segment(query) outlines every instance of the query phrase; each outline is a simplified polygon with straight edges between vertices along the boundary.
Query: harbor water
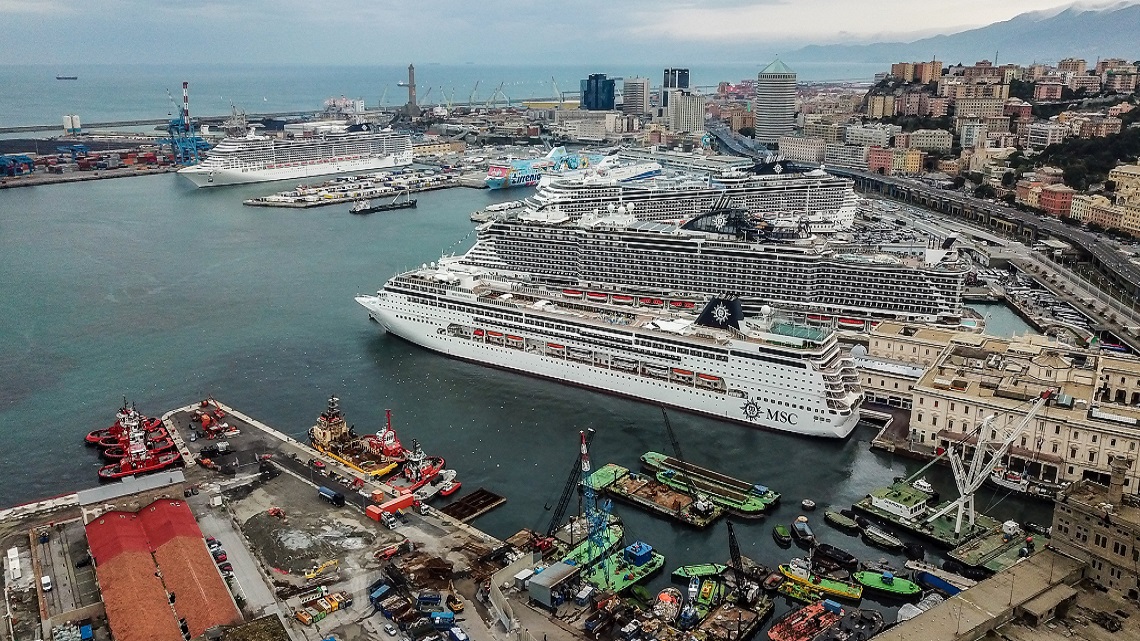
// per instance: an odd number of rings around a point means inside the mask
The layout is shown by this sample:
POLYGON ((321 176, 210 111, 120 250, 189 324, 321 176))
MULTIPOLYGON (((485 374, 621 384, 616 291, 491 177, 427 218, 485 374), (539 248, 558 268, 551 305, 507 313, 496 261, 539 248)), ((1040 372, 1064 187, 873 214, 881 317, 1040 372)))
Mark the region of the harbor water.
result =
MULTIPOLYGON (((0 191, 0 313, 0 465, 5 472, 0 505, 9 505, 94 485, 98 458, 81 443, 86 431, 109 426, 123 395, 152 415, 211 395, 300 439, 334 393, 358 432, 377 430, 391 407, 394 427, 406 444, 414 437, 458 471, 464 493, 483 486, 507 497, 507 503, 474 523, 499 538, 523 528, 544 528, 576 455, 579 430, 597 429, 592 454, 596 467, 609 461, 636 469, 641 452, 670 450, 658 407, 445 358, 385 334, 352 299, 356 293, 372 292, 398 271, 466 250, 474 240, 470 212, 519 194, 458 188, 418 194, 419 208, 354 217, 345 205, 300 211, 244 207, 241 201, 290 186, 279 184, 196 190, 179 175, 156 176, 0 191)), ((792 522, 804 497, 821 505, 810 517, 819 537, 867 559, 888 556, 822 524, 823 509, 848 507, 871 489, 917 469, 919 464, 869 450, 874 428, 862 427, 844 441, 812 440, 674 412, 670 416, 687 460, 772 487, 784 496, 781 508, 763 520, 739 522, 742 552, 771 568, 793 554, 776 547, 770 535, 772 524, 792 522)), ((643 539, 667 555, 667 567, 729 558, 725 526, 694 532, 620 504, 613 508, 627 523, 627 540, 643 539)), ((997 517, 1049 522, 1049 508, 982 491, 977 504, 997 517)), ((948 470, 936 466, 926 474, 945 497, 954 494, 948 470)), ((668 579, 667 571, 652 584, 659 589, 668 579)))

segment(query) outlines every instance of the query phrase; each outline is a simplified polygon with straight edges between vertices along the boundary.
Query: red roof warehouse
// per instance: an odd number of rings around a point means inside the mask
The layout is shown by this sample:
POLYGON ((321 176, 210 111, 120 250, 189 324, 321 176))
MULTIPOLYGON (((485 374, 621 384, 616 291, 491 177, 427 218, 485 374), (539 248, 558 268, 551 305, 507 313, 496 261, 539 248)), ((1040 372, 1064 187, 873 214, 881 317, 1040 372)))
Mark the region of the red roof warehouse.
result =
POLYGON ((200 636, 207 628, 237 622, 240 617, 228 589, 222 580, 205 545, 201 531, 187 505, 181 501, 163 499, 150 504, 136 513, 116 511, 109 512, 88 523, 86 530, 108 619, 114 638, 118 641, 183 641, 179 620, 185 619, 191 638, 200 636))

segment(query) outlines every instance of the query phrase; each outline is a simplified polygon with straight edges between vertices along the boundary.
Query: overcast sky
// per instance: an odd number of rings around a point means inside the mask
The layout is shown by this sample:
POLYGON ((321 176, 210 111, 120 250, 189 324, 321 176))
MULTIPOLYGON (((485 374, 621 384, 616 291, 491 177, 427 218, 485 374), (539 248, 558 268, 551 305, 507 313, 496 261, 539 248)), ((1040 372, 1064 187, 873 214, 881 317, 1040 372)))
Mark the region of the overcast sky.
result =
POLYGON ((1071 0, 573 0, 566 2, 503 0, 437 0, 430 2, 371 0, 0 0, 0 41, 5 42, 6 63, 220 62, 352 64, 385 64, 411 60, 447 63, 551 64, 614 61, 640 62, 682 57, 690 62, 731 61, 790 50, 809 43, 910 40, 938 33, 949 33, 1004 20, 1028 11, 1049 10, 1072 4, 1071 0))

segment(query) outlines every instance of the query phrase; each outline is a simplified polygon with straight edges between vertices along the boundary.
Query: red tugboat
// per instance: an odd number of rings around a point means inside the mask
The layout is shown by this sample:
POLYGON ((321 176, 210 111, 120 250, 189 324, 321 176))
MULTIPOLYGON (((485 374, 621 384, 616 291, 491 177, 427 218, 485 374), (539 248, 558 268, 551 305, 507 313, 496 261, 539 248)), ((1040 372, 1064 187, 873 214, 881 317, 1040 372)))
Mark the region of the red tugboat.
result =
MULTIPOLYGON (((169 451, 175 449, 175 442, 168 436, 156 439, 148 437, 145 442, 145 446, 151 453, 156 454, 169 451)), ((129 442, 128 445, 118 445, 106 449, 101 452, 102 457, 110 461, 121 459, 127 456, 129 446, 129 442)))
POLYGON ((133 405, 128 405, 125 397, 123 406, 118 410, 115 423, 110 427, 90 432, 85 436, 85 443, 105 448, 123 445, 127 442, 131 429, 137 426, 142 428, 146 431, 155 433, 154 438, 163 438, 167 435, 160 418, 149 418, 139 413, 133 405))
POLYGON ((389 408, 386 412, 386 426, 374 435, 365 435, 362 440, 364 445, 372 456, 377 456, 386 462, 404 462, 407 457, 407 452, 399 440, 391 425, 391 412, 389 408))
POLYGON ((177 464, 181 461, 181 455, 177 450, 155 453, 148 449, 142 434, 136 431, 136 436, 131 439, 126 454, 119 462, 104 466, 98 471, 99 481, 111 481, 130 476, 135 476, 158 471, 177 464))
POLYGON ((772 625, 768 632, 768 636, 771 641, 810 641, 822 632, 831 627, 841 619, 843 615, 842 607, 834 601, 825 600, 791 611, 772 625))
POLYGON ((433 480, 445 466, 445 460, 441 457, 425 455, 417 440, 412 439, 412 450, 407 450, 407 459, 403 466, 400 477, 392 479, 388 483, 398 491, 405 491, 410 493, 422 487, 433 480))

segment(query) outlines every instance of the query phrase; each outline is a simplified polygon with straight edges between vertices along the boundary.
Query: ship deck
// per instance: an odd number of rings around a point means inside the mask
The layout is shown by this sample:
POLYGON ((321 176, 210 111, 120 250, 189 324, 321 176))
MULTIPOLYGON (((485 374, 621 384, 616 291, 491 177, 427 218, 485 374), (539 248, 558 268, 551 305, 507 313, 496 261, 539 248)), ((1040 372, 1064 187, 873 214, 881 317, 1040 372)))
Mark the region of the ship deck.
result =
POLYGON ((772 610, 774 606, 770 601, 766 600, 757 606, 761 609, 762 615, 750 609, 741 608, 729 603, 723 603, 711 611, 697 628, 707 641, 734 641, 750 638, 759 628, 762 621, 772 610))
POLYGON ((1011 565, 1019 559, 1019 551, 1026 541, 1024 536, 1012 537, 1006 541, 1003 532, 999 529, 995 529, 956 548, 947 553, 947 557, 960 562, 969 567, 978 568, 983 568, 992 572, 997 572, 1011 565))
POLYGON ((677 491, 651 477, 631 473, 627 468, 610 463, 592 473, 587 482, 594 488, 660 515, 700 528, 707 527, 722 516, 723 510, 715 506, 712 513, 706 516, 695 514, 691 509, 694 499, 687 494, 677 491))
POLYGON ((983 514, 977 514, 972 529, 968 522, 963 521, 961 535, 955 535, 955 516, 952 512, 942 516, 927 524, 925 517, 915 521, 904 521, 895 515, 873 506, 869 498, 865 498, 852 506, 857 510, 876 520, 886 523, 893 527, 934 542, 946 548, 953 548, 962 545, 999 527, 1001 522, 983 514))
POLYGON ((583 572, 583 580, 600 589, 620 593, 636 584, 646 580, 657 573, 664 567, 665 557, 659 553, 653 552, 649 561, 641 566, 634 565, 626 560, 624 550, 620 550, 608 556, 606 562, 596 564, 583 572))

